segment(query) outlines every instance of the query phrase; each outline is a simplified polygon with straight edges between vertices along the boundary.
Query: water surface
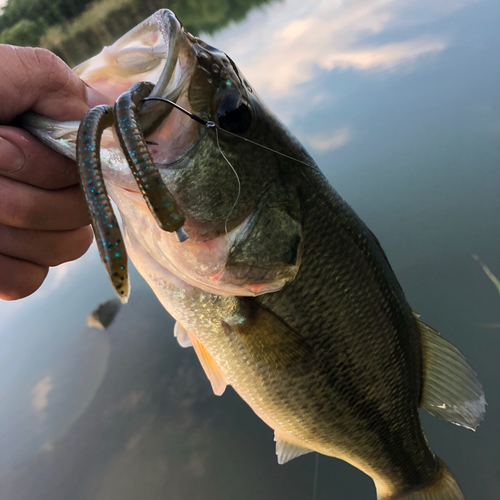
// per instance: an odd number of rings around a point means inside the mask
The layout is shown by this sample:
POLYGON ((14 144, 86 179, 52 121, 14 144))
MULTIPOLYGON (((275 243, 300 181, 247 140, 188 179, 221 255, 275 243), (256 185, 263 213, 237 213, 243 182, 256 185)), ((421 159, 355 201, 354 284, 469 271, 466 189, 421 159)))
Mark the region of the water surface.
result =
MULTIPOLYGON (((304 143, 334 186, 379 238, 414 310, 463 351, 480 376, 489 403, 485 420, 475 434, 422 414, 426 433, 433 450, 450 466, 470 500, 496 499, 500 490, 500 365, 500 295, 470 254, 478 254, 494 273, 500 276, 500 83, 500 5, 495 0, 379 1, 286 0, 266 3, 235 16, 230 9, 220 9, 204 39, 229 54, 269 105, 304 143)), ((0 303, 0 500, 221 499, 304 500, 312 497, 315 456, 309 454, 281 467, 275 462, 273 432, 262 423, 229 387, 221 398, 214 396, 192 349, 180 349, 172 335, 173 322, 136 272, 132 272, 132 298, 106 332, 87 329, 86 318, 98 303, 114 296, 94 246, 84 258, 52 270, 47 281, 35 295, 15 303, 0 303)), ((371 479, 341 461, 320 457, 317 499, 359 500, 376 498, 371 479)), ((213 2, 206 2, 198 20, 202 31, 213 2)), ((188 21, 196 25, 196 9, 188 21)))

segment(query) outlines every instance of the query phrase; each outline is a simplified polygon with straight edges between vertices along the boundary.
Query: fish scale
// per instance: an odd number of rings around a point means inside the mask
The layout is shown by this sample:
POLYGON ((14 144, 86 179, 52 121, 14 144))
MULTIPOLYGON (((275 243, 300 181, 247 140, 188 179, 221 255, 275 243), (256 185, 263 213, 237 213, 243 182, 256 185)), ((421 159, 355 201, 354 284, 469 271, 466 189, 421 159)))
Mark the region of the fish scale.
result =
MULTIPOLYGON (((436 470, 436 462, 426 443, 419 423, 415 425, 415 415, 419 401, 422 357, 417 343, 418 335, 416 322, 392 271, 382 255, 378 253, 378 266, 374 268, 377 245, 364 225, 322 179, 312 179, 309 173, 310 183, 316 180, 315 193, 322 193, 330 206, 340 212, 336 217, 329 216, 328 211, 316 209, 323 203, 312 203, 304 222, 306 246, 303 261, 296 279, 285 287, 281 293, 264 295, 257 300, 302 333, 306 340, 317 345, 319 356, 330 365, 332 391, 327 399, 335 402, 324 410, 332 420, 343 415, 342 401, 347 400, 350 407, 356 408, 358 419, 363 413, 360 402, 367 391, 374 392, 380 417, 375 419, 372 408, 368 413, 371 427, 382 437, 374 448, 378 450, 377 464, 386 458, 382 452, 389 436, 394 433, 394 422, 408 422, 407 428, 400 424, 401 441, 399 447, 413 450, 421 448, 425 463, 414 464, 412 460, 399 461, 398 469, 403 463, 411 471, 424 469, 431 471, 436 470), (357 360, 358 367, 350 365, 347 378, 340 377, 339 372, 345 374, 344 365, 351 359, 357 360), (349 267, 345 266, 344 244, 349 248, 349 267), (314 232, 313 244, 307 246, 308 232, 314 232), (348 283, 353 292, 347 294, 344 283, 348 283), (363 355, 369 348, 374 354, 369 357, 363 355), (389 362, 380 364, 388 356, 389 362), (387 427, 392 427, 392 432, 387 432, 387 427)), ((356 433, 346 447, 351 450, 356 448, 360 437, 356 433)), ((343 428, 339 440, 346 441, 351 426, 343 428)), ((389 446, 387 457, 392 457, 396 451, 389 446)))

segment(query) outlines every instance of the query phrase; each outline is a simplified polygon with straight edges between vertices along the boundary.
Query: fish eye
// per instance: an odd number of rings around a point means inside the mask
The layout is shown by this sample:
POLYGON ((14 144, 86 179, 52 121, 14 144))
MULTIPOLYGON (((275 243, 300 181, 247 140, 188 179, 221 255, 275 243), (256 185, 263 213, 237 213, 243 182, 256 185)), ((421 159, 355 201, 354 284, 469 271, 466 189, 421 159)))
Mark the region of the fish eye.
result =
POLYGON ((221 128, 230 132, 240 134, 245 132, 250 127, 252 116, 250 109, 245 103, 241 101, 238 95, 231 95, 222 99, 217 110, 217 118, 221 128))

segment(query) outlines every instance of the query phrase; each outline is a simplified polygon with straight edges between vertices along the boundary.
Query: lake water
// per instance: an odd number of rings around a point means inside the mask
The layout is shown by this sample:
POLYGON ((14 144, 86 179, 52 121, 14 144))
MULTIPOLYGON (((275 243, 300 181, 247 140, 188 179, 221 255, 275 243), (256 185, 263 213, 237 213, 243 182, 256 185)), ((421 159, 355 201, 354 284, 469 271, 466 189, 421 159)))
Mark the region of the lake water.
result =
MULTIPOLYGON (((430 446, 452 469, 469 500, 494 500, 500 497, 500 295, 471 254, 476 254, 500 277, 500 4, 494 0, 378 0, 358 2, 327 0, 287 0, 263 4, 235 18, 229 9, 219 9, 215 27, 225 26, 201 37, 229 54, 266 101, 307 147, 330 181, 380 239, 413 309, 461 350, 479 374, 489 403, 484 423, 474 433, 421 414, 430 446)), ((132 297, 106 333, 86 327, 86 316, 101 302, 114 296, 94 245, 81 260, 53 269, 43 287, 32 296, 15 303, 0 303, 0 500, 211 500, 311 500, 316 456, 309 454, 280 467, 275 460, 273 434, 229 387, 221 398, 214 396, 192 349, 181 349, 173 336, 173 322, 136 271, 132 271, 132 297)), ((372 480, 341 461, 320 456, 316 500, 375 500, 372 480)), ((188 21, 196 25, 195 10, 188 21)))

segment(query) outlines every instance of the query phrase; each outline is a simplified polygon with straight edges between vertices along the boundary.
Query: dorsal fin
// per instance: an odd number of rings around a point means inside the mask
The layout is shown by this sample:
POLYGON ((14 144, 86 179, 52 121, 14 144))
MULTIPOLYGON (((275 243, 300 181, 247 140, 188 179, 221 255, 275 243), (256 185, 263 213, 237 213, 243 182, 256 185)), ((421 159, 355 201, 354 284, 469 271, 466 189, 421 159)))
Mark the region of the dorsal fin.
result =
POLYGON ((188 333, 184 327, 178 322, 176 322, 174 328, 174 335, 176 338, 180 346, 184 348, 190 347, 193 345, 190 338, 188 333))
POLYGON ((450 343, 441 337, 439 333, 421 321, 417 321, 421 335, 423 359, 423 386, 420 406, 435 416, 460 426, 475 430, 483 418, 486 404, 483 390, 476 374, 459 350, 450 343))
POLYGON ((313 452, 313 450, 295 445, 284 438, 277 432, 275 430, 275 435, 274 439, 276 442, 276 453, 279 464, 284 464, 291 460, 300 456, 308 453, 313 452))

